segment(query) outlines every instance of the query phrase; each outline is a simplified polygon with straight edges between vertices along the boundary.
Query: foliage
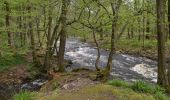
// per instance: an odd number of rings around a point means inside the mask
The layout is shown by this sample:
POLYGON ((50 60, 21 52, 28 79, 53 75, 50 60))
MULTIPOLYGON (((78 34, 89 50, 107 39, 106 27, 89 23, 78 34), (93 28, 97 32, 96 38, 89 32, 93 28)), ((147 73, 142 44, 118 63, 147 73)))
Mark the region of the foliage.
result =
POLYGON ((168 100, 170 99, 166 96, 167 95, 161 92, 156 92, 154 97, 155 97, 156 100, 168 100))
POLYGON ((115 79, 108 82, 109 86, 110 85, 121 87, 129 87, 130 86, 128 82, 123 81, 121 80, 115 79))
POLYGON ((121 80, 114 79, 114 80, 109 81, 108 84, 113 86, 122 87, 128 88, 138 92, 141 93, 146 93, 153 94, 155 99, 158 100, 168 100, 168 98, 165 93, 165 89, 159 86, 160 85, 155 85, 147 83, 143 81, 137 81, 132 84, 129 83, 121 80))
POLYGON ((24 92, 20 92, 19 94, 14 95, 13 99, 16 100, 35 100, 35 94, 37 94, 33 92, 23 91, 24 92))
POLYGON ((121 88, 109 85, 103 84, 99 84, 95 85, 86 87, 83 88, 73 92, 69 92, 59 93, 59 90, 56 94, 56 91, 53 91, 50 95, 46 96, 40 93, 39 94, 38 96, 37 94, 37 98, 41 98, 41 100, 48 100, 46 99, 55 100, 59 100, 57 99, 66 100, 79 100, 81 97, 81 100, 86 100, 90 99, 95 100, 110 100, 111 97, 111 100, 113 99, 120 100, 155 100, 153 95, 150 94, 138 93, 128 88, 121 88))
POLYGON ((155 85, 147 83, 143 81, 138 81, 134 83, 131 87, 132 89, 139 92, 151 93, 155 94, 153 93, 165 93, 165 89, 159 86, 160 85, 155 85))
POLYGON ((0 57, 0 71, 3 71, 9 69, 11 66, 19 64, 25 63, 25 61, 23 57, 21 56, 23 55, 7 55, 3 57, 0 57))
POLYGON ((131 87, 133 90, 146 93, 153 93, 154 91, 154 87, 152 85, 145 83, 147 82, 142 81, 138 81, 134 83, 131 87))

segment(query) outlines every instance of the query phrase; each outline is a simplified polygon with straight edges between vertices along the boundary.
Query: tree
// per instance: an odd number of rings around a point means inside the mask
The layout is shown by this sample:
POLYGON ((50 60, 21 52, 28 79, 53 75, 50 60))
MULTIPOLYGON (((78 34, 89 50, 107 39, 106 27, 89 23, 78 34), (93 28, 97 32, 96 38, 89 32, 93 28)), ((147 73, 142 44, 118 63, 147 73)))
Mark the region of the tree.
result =
POLYGON ((10 47, 14 47, 13 33, 11 32, 10 31, 10 6, 8 1, 4 1, 5 6, 6 10, 6 15, 5 19, 6 21, 6 25, 8 36, 8 44, 10 47))
POLYGON ((157 6, 157 26, 158 42, 158 84, 164 87, 168 86, 167 85, 166 73, 165 60, 165 10, 166 0, 156 0, 157 6))
POLYGON ((60 40, 59 53, 58 57, 59 69, 60 72, 64 72, 65 70, 64 58, 65 48, 66 42, 67 30, 66 26, 67 28, 67 21, 66 23, 67 19, 67 14, 69 2, 69 0, 62 0, 62 6, 61 19, 61 23, 62 25, 60 35, 60 40))
POLYGON ((112 65, 113 55, 114 55, 116 51, 115 50, 115 38, 116 40, 115 36, 117 24, 119 11, 120 7, 122 3, 122 0, 118 0, 117 3, 117 5, 115 2, 111 2, 112 14, 112 19, 113 17, 112 22, 112 28, 111 43, 111 47, 109 55, 107 64, 106 68, 104 72, 105 75, 103 76, 108 76, 109 75, 111 70, 112 70, 112 65))

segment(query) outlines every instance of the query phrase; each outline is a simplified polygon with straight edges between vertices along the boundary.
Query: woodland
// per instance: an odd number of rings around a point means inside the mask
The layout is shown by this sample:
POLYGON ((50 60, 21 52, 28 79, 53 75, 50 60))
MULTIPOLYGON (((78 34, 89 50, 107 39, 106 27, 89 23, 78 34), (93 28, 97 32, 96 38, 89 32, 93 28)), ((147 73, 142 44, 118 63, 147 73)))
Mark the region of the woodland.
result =
POLYGON ((0 0, 0 100, 85 100, 170 100, 170 17, 170 0, 0 0))

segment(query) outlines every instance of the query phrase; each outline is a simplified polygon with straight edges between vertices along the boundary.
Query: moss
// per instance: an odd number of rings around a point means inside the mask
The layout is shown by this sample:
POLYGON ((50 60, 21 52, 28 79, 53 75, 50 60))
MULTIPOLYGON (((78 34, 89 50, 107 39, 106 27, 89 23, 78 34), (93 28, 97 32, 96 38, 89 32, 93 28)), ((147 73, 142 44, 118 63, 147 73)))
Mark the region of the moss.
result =
POLYGON ((116 88, 112 90, 112 93, 115 94, 118 100, 156 100, 153 98, 155 97, 150 94, 140 93, 135 92, 131 89, 127 88, 123 89, 125 88, 118 88, 114 87, 116 88))
POLYGON ((44 94, 40 93, 39 93, 38 97, 39 99, 37 100, 48 100, 46 99, 55 100, 81 100, 79 99, 84 100, 114 100, 114 99, 119 100, 156 100, 153 95, 145 93, 139 93, 132 90, 133 89, 125 88, 115 87, 110 85, 102 84, 98 84, 98 85, 86 87, 77 91, 71 92, 53 91, 50 95, 44 96, 44 94))

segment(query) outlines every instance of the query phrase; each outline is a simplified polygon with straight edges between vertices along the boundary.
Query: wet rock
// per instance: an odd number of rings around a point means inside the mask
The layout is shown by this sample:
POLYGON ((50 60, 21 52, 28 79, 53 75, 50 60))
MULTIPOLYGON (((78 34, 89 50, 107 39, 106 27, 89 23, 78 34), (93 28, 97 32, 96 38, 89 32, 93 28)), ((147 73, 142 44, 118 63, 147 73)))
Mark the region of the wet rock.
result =
POLYGON ((73 88, 77 85, 73 83, 68 84, 63 85, 63 87, 62 88, 67 90, 68 89, 75 89, 73 88))

